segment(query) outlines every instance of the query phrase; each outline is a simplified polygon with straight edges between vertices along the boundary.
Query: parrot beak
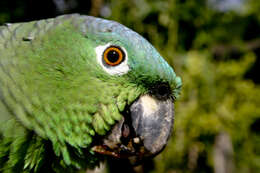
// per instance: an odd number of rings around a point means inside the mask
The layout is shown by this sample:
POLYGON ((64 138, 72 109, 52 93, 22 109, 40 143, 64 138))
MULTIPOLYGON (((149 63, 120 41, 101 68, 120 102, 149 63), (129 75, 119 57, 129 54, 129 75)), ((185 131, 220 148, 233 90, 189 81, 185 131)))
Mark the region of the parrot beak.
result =
POLYGON ((147 94, 140 97, 130 106, 128 110, 123 113, 124 117, 113 128, 108 136, 102 141, 102 145, 97 145, 92 148, 95 152, 104 155, 109 155, 118 158, 125 158, 129 159, 131 163, 136 164, 145 158, 154 156, 161 152, 166 145, 169 138, 171 134, 173 125, 174 117, 174 109, 173 102, 171 98, 161 99, 151 96, 147 94))
POLYGON ((171 135, 174 118, 174 112, 173 103, 171 99, 163 100, 159 100, 155 98, 148 95, 145 95, 140 97, 137 101, 132 104, 130 108, 132 126, 136 135, 136 136, 140 138, 143 144, 145 151, 144 155, 146 156, 155 155, 159 153, 165 147, 170 136, 171 135))

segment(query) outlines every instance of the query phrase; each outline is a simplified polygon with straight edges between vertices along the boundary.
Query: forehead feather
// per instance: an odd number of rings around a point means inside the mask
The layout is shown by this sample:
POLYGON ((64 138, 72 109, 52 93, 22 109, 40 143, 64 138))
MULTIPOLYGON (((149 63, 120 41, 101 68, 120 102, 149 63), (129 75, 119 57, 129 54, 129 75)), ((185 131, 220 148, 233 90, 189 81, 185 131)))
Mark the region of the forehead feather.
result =
POLYGON ((155 56, 159 56, 158 52, 155 49, 149 42, 140 35, 132 30, 117 22, 94 17, 90 16, 84 16, 84 27, 83 32, 87 34, 88 33, 97 34, 108 33, 112 33, 116 35, 123 40, 127 40, 129 42, 126 44, 130 44, 133 48, 144 51, 145 52, 147 57, 155 56))
MULTIPOLYGON (((85 33, 86 35, 90 34, 104 36, 105 33, 111 33, 110 37, 114 37, 118 38, 125 43, 130 47, 134 54, 142 55, 134 58, 142 58, 140 65, 149 63, 149 65, 145 67, 143 65, 142 69, 145 70, 151 71, 152 73, 156 73, 160 76, 166 79, 172 79, 174 74, 172 70, 169 66, 167 62, 163 59, 156 49, 144 38, 140 35, 132 30, 117 22, 109 20, 94 17, 90 16, 81 16, 80 28, 81 32, 85 33)), ((133 61, 137 61, 136 59, 133 61)))

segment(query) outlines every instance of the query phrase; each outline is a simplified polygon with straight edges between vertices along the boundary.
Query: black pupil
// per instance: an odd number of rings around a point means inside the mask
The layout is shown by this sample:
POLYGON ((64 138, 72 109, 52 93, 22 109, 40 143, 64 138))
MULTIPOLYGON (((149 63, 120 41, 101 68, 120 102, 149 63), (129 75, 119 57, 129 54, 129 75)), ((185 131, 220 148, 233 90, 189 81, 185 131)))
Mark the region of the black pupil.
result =
POLYGON ((107 59, 112 63, 114 63, 118 61, 119 57, 119 53, 117 51, 113 50, 112 50, 110 51, 109 51, 107 55, 107 59))

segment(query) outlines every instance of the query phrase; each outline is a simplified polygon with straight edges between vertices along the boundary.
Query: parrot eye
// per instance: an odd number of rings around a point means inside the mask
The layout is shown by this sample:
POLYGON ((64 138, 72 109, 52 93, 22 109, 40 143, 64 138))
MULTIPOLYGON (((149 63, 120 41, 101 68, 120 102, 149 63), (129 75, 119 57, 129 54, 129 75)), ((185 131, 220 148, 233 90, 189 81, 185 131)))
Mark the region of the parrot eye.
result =
POLYGON ((115 45, 108 43, 109 44, 97 46, 95 49, 96 53, 96 57, 98 62, 103 69, 105 71, 111 75, 122 75, 128 72, 130 69, 128 65, 128 57, 127 52, 125 48, 117 45, 115 45))
POLYGON ((103 55, 104 63, 108 64, 106 65, 114 66, 119 65, 123 60, 124 62, 125 55, 121 48, 119 47, 113 46, 108 47, 104 52, 103 55))

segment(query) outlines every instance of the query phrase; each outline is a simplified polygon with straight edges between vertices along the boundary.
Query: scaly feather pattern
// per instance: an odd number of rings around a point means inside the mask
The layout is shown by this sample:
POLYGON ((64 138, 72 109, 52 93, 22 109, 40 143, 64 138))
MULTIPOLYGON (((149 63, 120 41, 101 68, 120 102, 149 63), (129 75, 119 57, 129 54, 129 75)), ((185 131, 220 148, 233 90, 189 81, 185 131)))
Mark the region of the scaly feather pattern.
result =
POLYGON ((96 135, 105 135, 117 121, 122 118, 121 112, 139 96, 147 92, 147 88, 159 81, 170 83, 174 97, 178 97, 181 84, 180 78, 176 76, 172 69, 160 56, 154 48, 144 39, 136 33, 115 22, 92 17, 75 14, 61 16, 56 18, 25 23, 9 24, 0 27, 0 135, 0 172, 40 172, 42 168, 60 172, 66 169, 66 172, 96 165, 98 158, 90 149, 93 140, 96 135), (128 74, 120 76, 108 74, 97 64, 95 48, 100 45, 104 45, 108 43, 124 46, 128 51, 129 62, 130 70, 128 74))

